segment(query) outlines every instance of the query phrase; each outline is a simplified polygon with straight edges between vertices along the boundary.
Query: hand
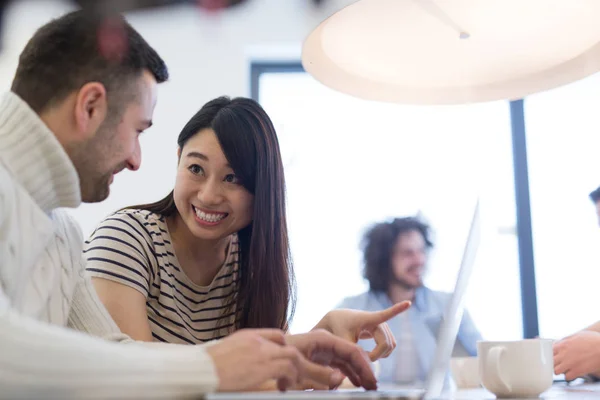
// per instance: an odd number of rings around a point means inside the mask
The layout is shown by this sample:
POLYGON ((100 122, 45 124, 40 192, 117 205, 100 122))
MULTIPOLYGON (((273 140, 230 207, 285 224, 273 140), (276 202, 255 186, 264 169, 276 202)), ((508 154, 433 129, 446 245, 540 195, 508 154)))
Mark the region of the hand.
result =
POLYGON ((554 362, 555 374, 565 374, 565 378, 569 381, 585 375, 600 372, 600 333, 591 331, 582 331, 565 338, 555 343, 553 347, 554 353, 554 362))
POLYGON ((393 306, 385 310, 373 312, 345 309, 332 310, 320 321, 314 329, 323 329, 328 331, 337 336, 355 343, 360 339, 375 338, 376 346, 369 354, 371 361, 389 356, 396 346, 395 338, 386 322, 407 309, 411 306, 411 302, 405 301, 393 306))
MULTIPOLYGON (((213 360, 219 380, 218 391, 226 392, 248 390, 258 387, 271 379, 276 381, 278 389, 283 391, 292 387, 296 387, 305 376, 304 370, 309 363, 295 347, 286 344, 284 332, 273 329, 257 329, 255 330, 241 330, 236 332, 212 346, 208 347, 207 351, 213 360)), ((316 366, 322 369, 320 373, 327 373, 326 367, 316 366)))
POLYGON ((313 362, 304 369, 305 377, 302 381, 300 387, 320 389, 327 388, 333 389, 339 386, 346 375, 355 386, 371 390, 377 389, 376 379, 371 369, 367 353, 356 344, 335 336, 326 330, 319 329, 303 334, 286 336, 287 343, 293 345, 303 354, 305 358, 313 362), (323 370, 324 366, 329 367, 323 370))

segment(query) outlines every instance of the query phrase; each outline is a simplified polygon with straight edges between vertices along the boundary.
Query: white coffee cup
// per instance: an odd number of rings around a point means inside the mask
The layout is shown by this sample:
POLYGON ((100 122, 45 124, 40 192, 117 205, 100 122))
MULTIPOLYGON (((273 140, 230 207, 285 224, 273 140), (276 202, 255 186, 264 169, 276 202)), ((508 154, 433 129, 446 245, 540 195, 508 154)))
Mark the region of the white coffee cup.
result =
POLYGON ((527 339, 518 341, 502 342, 481 341, 477 343, 479 363, 479 369, 481 382, 486 389, 501 398, 526 398, 537 397, 552 386, 553 380, 553 341, 546 339, 527 339))
POLYGON ((460 389, 468 389, 480 387, 480 383, 478 359, 477 357, 457 357, 451 359, 450 364, 451 373, 456 385, 460 389))

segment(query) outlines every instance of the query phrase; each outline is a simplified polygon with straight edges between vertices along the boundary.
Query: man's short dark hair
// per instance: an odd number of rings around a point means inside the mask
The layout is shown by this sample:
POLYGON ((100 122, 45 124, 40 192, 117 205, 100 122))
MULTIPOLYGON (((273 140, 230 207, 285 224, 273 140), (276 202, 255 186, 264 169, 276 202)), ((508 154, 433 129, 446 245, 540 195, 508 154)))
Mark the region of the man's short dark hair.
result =
POLYGON ((364 277, 369 283, 371 291, 387 291, 389 285, 392 280, 392 258, 394 250, 398 237, 403 234, 415 231, 421 233, 428 249, 434 246, 430 239, 430 229, 428 225, 414 217, 405 217, 403 218, 397 218, 389 222, 378 223, 372 226, 366 233, 362 241, 364 264, 364 268, 363 273, 364 277))
POLYGON ((105 86, 109 103, 114 108, 115 102, 119 102, 127 92, 131 92, 133 85, 145 70, 149 71, 160 84, 168 79, 168 71, 164 62, 153 48, 118 14, 106 15, 81 10, 69 13, 48 23, 39 29, 29 41, 20 56, 18 66, 11 90, 23 99, 37 114, 62 101, 72 92, 78 90, 88 82, 99 82, 105 86))
POLYGON ((595 203, 598 203, 600 200, 600 187, 599 187, 593 191, 589 194, 590 199, 595 203))

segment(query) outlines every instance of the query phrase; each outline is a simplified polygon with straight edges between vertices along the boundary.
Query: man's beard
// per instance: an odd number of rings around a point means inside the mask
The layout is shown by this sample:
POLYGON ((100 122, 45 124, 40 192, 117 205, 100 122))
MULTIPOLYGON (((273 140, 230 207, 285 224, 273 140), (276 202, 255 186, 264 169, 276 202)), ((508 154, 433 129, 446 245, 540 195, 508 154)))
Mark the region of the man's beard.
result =
POLYGON ((86 203, 92 203, 104 201, 108 196, 110 192, 110 180, 113 174, 112 171, 110 173, 99 176, 92 176, 98 173, 88 173, 86 179, 80 176, 82 201, 86 203))
POLYGON ((82 202, 89 203, 101 202, 107 198, 110 192, 110 182, 114 173, 123 169, 125 165, 114 166, 111 168, 103 167, 103 162, 105 158, 109 157, 115 147, 112 143, 114 136, 115 125, 110 126, 106 121, 99 129, 95 136, 89 142, 82 144, 72 151, 70 155, 79 177, 82 202))
POLYGON ((399 278, 394 274, 392 272, 391 277, 391 284, 399 286, 403 289, 408 290, 414 290, 422 286, 423 286, 423 281, 422 274, 417 285, 415 285, 412 283, 401 277, 399 278))

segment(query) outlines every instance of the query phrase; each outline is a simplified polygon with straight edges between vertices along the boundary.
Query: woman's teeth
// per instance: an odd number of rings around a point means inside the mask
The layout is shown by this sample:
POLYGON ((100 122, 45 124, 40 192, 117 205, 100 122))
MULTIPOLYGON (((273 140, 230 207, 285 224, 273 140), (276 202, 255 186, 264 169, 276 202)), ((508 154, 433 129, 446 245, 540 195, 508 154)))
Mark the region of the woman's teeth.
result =
POLYGON ((217 222, 223 219, 228 215, 219 213, 217 214, 210 213, 206 213, 194 207, 194 210, 198 218, 204 221, 209 222, 213 222, 211 223, 217 222))

